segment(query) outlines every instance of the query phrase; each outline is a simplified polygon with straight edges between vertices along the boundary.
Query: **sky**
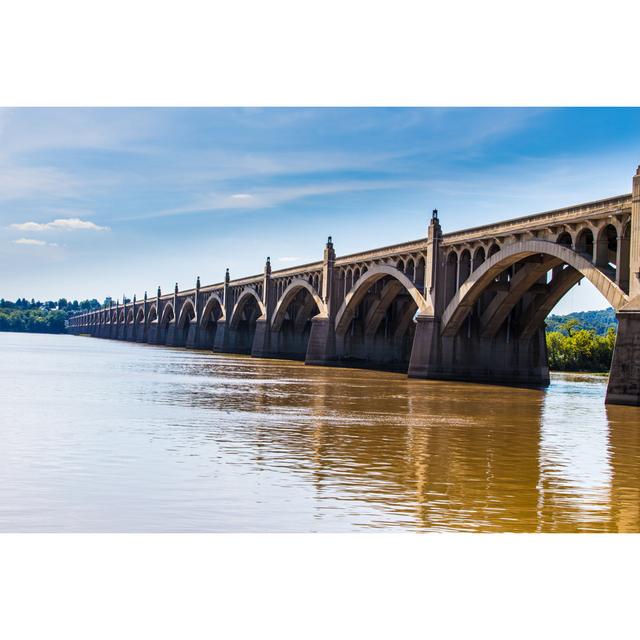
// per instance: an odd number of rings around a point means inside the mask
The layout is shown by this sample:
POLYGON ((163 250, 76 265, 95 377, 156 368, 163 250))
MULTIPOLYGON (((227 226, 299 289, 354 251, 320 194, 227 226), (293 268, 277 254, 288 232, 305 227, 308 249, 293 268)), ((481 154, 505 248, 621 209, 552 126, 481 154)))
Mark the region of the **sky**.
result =
MULTIPOLYGON (((276 269, 321 259, 327 236, 331 235, 338 255, 424 237, 432 210, 437 207, 444 232, 627 193, 640 158, 640 109, 592 108, 289 108, 199 108, 195 109, 125 108, 11 108, 0 112, 0 298, 52 299, 117 298, 171 290, 177 281, 180 288, 191 288, 199 275, 203 285, 222 281, 227 266, 233 279, 262 272, 267 255, 276 269)), ((554 311, 561 313, 608 307, 606 300, 585 280, 567 294, 554 311)))

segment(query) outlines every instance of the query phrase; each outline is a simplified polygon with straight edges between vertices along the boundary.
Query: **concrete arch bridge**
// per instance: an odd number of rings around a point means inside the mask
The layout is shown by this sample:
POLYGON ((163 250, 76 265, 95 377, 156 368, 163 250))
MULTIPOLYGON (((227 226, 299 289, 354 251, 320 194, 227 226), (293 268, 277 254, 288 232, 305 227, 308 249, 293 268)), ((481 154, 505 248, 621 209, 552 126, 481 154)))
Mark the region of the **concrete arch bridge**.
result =
POLYGON ((633 193, 452 233, 443 234, 436 210, 431 218, 426 238, 345 256, 336 256, 331 237, 326 244, 322 261, 274 271, 268 258, 262 274, 232 281, 228 271, 221 283, 201 286, 199 277, 193 288, 148 296, 73 317, 68 324, 70 332, 107 338, 252 355, 258 357, 296 358, 315 365, 345 365, 400 370, 413 377, 517 385, 544 386, 550 382, 543 322, 548 314, 570 289, 586 277, 617 311, 619 325, 606 402, 640 406, 640 167, 633 179, 633 193))

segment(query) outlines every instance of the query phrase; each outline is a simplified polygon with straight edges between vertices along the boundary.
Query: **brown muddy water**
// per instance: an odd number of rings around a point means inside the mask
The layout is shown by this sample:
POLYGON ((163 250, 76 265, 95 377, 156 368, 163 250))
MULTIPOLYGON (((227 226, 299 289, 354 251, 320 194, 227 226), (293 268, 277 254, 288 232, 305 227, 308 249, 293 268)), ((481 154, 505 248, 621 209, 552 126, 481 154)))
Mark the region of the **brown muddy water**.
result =
POLYGON ((640 408, 604 407, 606 377, 554 373, 551 386, 545 391, 411 380, 400 374, 351 369, 308 367, 296 362, 264 360, 79 337, 1 333, 0 344, 0 532, 300 532, 385 531, 590 532, 640 532, 640 408))

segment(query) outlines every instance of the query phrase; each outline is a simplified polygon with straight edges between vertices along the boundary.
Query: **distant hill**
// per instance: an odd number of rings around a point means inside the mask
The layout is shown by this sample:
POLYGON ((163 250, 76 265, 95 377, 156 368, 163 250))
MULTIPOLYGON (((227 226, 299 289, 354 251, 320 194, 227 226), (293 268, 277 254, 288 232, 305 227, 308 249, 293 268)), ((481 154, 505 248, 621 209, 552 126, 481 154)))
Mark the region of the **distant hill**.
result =
POLYGON ((546 320, 547 332, 559 331, 566 335, 566 331, 560 327, 569 320, 573 319, 577 320, 579 324, 574 328, 577 330, 582 329, 595 331, 597 335, 605 335, 608 329, 612 326, 617 331, 617 322, 614 309, 611 307, 603 310, 575 312, 567 315, 551 315, 546 320))

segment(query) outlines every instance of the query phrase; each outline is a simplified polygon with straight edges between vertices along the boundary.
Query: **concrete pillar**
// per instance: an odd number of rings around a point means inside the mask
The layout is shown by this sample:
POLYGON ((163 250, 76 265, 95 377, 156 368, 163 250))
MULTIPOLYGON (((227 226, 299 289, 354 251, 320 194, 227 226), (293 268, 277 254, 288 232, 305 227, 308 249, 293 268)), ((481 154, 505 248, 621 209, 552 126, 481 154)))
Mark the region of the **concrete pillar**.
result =
POLYGON ((177 336, 176 337, 177 326, 180 310, 178 307, 178 284, 176 281, 172 301, 174 317, 167 325, 164 343, 169 346, 176 346, 177 336))
POLYGON ((431 304, 435 315, 439 316, 444 310, 444 266, 440 246, 442 235, 442 230, 439 222, 437 209, 433 209, 432 216, 428 229, 427 238, 427 255, 425 267, 425 286, 424 291, 425 297, 431 304))
POLYGON ((433 315, 427 316, 419 316, 416 317, 416 327, 408 371, 408 376, 417 378, 436 379, 440 378, 440 348, 441 344, 440 331, 440 320, 433 315))
POLYGON ((630 268, 629 270, 630 260, 629 252, 630 248, 629 243, 629 238, 619 235, 617 239, 616 273, 616 283, 625 293, 629 293, 630 275, 630 268))
POLYGON ((160 339, 159 332, 159 324, 161 316, 161 289, 159 285, 157 289, 156 300, 156 319, 152 322, 147 322, 147 342, 150 344, 158 344, 160 339))
POLYGON ((113 303, 111 299, 109 302, 109 324, 105 329, 104 338, 113 338, 113 303))
POLYGON ((143 321, 141 326, 137 326, 137 330, 136 339, 139 342, 147 342, 148 316, 148 298, 146 290, 144 294, 143 305, 143 321))
POLYGON ((271 283, 271 270, 270 257, 267 257, 264 270, 262 292, 262 302, 265 308, 265 312, 264 316, 257 319, 255 332, 251 351, 251 355, 255 357, 268 357, 270 354, 270 326, 274 303, 274 298, 271 283))
POLYGON ((199 332, 201 316, 200 315, 200 289, 201 285, 199 276, 197 276, 195 290, 194 303, 195 317, 190 323, 185 346, 189 348, 197 348, 199 344, 199 332))
POLYGON ((630 231, 630 264, 629 293, 632 300, 640 295, 640 167, 639 165, 636 174, 633 178, 632 199, 632 205, 630 231))
POLYGON ((136 294, 134 294, 132 304, 132 313, 133 321, 131 325, 127 325, 127 332, 126 339, 130 341, 136 341, 137 324, 136 321, 137 303, 136 294))
POLYGON ((603 233, 603 227, 607 225, 603 225, 594 232, 594 258, 593 262, 597 266, 605 268, 609 268, 609 251, 608 240, 605 233, 603 233))
POLYGON ((323 261, 321 298, 326 306, 326 314, 321 314, 313 318, 305 360, 305 364, 326 364, 334 360, 336 356, 335 325, 335 317, 337 310, 337 295, 335 261, 336 256, 331 236, 329 236, 324 250, 323 261))
POLYGON ((118 338, 122 340, 127 340, 127 311, 128 313, 127 307, 126 298, 123 293, 123 322, 120 324, 118 338))
POLYGON ((228 267, 225 273, 223 292, 223 303, 225 316, 224 321, 219 320, 217 324, 213 350, 215 351, 224 352, 228 350, 229 330, 229 325, 233 309, 233 301, 231 296, 230 281, 230 275, 228 267))
POLYGON ((605 402, 609 404, 616 404, 640 406, 640 296, 617 312, 618 328, 612 363, 605 402))
POLYGON ((416 317, 416 327, 408 371, 409 377, 419 377, 426 378, 435 377, 435 372, 439 365, 440 357, 440 316, 445 307, 445 295, 444 260, 441 254, 440 244, 442 236, 442 231, 438 217, 438 211, 434 208, 427 235, 427 255, 425 267, 425 283, 424 294, 432 309, 432 314, 420 315, 416 317))
POLYGON ((117 298, 115 308, 115 322, 112 328, 111 339, 118 339, 119 335, 120 319, 120 307, 119 300, 117 298))

